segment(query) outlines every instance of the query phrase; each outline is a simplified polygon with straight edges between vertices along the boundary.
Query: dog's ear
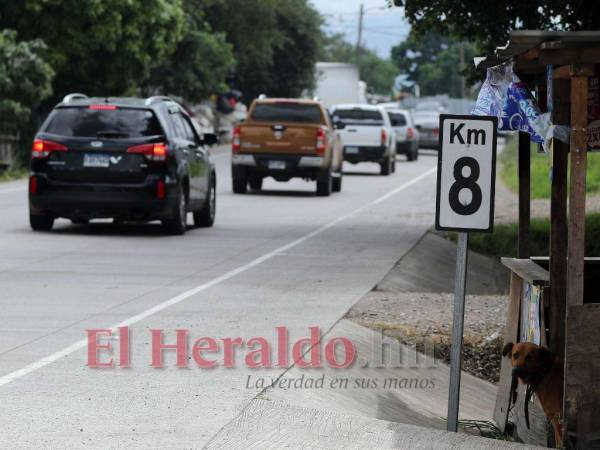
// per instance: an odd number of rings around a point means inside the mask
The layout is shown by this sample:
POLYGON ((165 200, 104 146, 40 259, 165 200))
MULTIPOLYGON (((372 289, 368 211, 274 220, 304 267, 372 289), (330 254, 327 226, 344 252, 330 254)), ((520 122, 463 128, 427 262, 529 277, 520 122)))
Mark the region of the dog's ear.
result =
POLYGON ((504 346, 502 353, 502 356, 506 356, 510 354, 512 351, 514 345, 511 341, 504 346))

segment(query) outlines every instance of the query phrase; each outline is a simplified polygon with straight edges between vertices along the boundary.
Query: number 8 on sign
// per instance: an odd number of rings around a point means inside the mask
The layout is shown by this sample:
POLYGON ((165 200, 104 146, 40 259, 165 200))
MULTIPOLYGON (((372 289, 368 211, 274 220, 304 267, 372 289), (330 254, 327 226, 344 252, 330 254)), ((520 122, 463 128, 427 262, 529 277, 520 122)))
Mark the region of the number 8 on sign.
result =
POLYGON ((461 157, 456 162, 454 166, 454 176, 455 182, 450 189, 449 198, 450 207, 458 214, 463 215, 470 215, 475 213, 480 207, 482 203, 482 193, 480 188, 477 183, 480 175, 480 168, 478 162, 474 158, 468 157, 461 157), (461 202, 459 196, 460 192, 464 189, 469 190, 472 194, 470 202, 461 202), (469 176, 465 177, 463 170, 467 166, 470 170, 469 176))
POLYGON ((492 232, 493 225, 495 172, 496 156, 497 121, 496 117, 452 115, 440 115, 440 142, 438 160, 437 198, 436 207, 436 229, 441 230, 492 232))

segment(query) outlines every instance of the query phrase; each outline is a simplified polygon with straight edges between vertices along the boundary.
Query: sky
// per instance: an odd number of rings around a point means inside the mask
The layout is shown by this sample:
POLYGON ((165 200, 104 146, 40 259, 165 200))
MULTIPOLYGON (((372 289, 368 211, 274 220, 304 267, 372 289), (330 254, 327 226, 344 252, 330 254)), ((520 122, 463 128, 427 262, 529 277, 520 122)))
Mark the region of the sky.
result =
POLYGON ((404 40, 410 30, 410 26, 404 17, 403 8, 396 7, 388 8, 386 0, 310 0, 313 4, 326 19, 325 30, 329 33, 343 33, 349 42, 355 44, 357 40, 358 28, 358 20, 360 4, 364 4, 365 10, 362 43, 370 49, 374 50, 382 57, 389 57, 391 48, 404 40))

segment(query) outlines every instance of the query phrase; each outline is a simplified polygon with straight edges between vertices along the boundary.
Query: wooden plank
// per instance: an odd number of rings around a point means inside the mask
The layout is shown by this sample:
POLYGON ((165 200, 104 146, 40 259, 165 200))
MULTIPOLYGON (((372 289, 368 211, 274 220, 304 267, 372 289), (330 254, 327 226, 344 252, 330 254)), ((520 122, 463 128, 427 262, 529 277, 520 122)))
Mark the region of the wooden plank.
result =
POLYGON ((600 448, 600 335, 597 330, 600 322, 600 304, 585 304, 587 305, 569 306, 567 331, 568 338, 566 351, 567 361, 565 366, 566 376, 565 412, 567 420, 567 448, 576 448, 595 449, 600 448))
POLYGON ((502 264, 507 267, 521 278, 536 286, 549 286, 550 276, 549 272, 539 265, 529 259, 507 258, 501 258, 502 264))
MULTIPOLYGON (((587 76, 571 77, 571 118, 570 167, 569 227, 567 273, 567 308, 583 304, 584 294, 584 263, 586 175, 587 165, 587 138, 585 130, 587 126, 587 96, 588 80, 587 76)), ((577 409, 567 403, 577 397, 579 391, 570 389, 569 381, 565 377, 565 407, 564 428, 570 440, 577 441, 577 409)), ((576 344, 575 336, 571 337, 566 332, 566 350, 571 345, 576 344)), ((569 309, 567 309, 567 330, 571 330, 569 314, 569 309)), ((568 350, 565 354, 565 365, 570 364, 568 350)))
MULTIPOLYGON (((509 342, 517 343, 519 339, 520 309, 521 303, 521 294, 523 287, 522 279, 512 271, 511 273, 509 303, 505 328, 503 338, 503 345, 509 342)), ((500 378, 494 413, 494 420, 499 428, 504 431, 507 423, 510 403, 510 394, 512 378, 512 367, 509 358, 502 357, 501 364, 500 378)))
MULTIPOLYGON (((552 147, 552 161, 550 223, 550 281, 551 289, 549 297, 549 347, 563 360, 564 356, 566 305, 567 264, 567 198, 568 144, 554 139, 552 147)), ((563 125, 568 124, 570 111, 569 106, 570 80, 556 79, 553 83, 553 119, 554 123, 563 125)))
POLYGON ((518 238, 518 249, 517 258, 529 258, 530 254, 530 196, 531 198, 530 175, 531 145, 529 133, 523 132, 519 132, 518 151, 518 167, 519 189, 519 215, 518 238))
POLYGON ((587 126, 587 89, 588 81, 587 77, 572 77, 571 82, 571 123, 572 129, 570 147, 571 145, 570 156, 571 160, 570 173, 569 225, 568 254, 568 273, 567 304, 571 306, 583 304, 584 276, 585 212, 586 184, 587 156, 587 139, 585 130, 587 126))
POLYGON ((600 47, 590 47, 586 48, 575 48, 553 49, 545 49, 540 51, 539 60, 543 65, 548 65, 571 64, 571 65, 600 63, 600 47))

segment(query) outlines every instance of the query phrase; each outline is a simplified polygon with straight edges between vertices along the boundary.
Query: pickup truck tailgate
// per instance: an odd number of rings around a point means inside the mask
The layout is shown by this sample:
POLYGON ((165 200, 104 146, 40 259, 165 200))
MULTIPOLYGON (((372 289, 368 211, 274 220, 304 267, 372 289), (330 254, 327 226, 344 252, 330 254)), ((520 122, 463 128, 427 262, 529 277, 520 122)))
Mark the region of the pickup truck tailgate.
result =
POLYGON ((251 122, 240 125, 240 149, 242 152, 284 154, 314 154, 317 138, 317 131, 321 126, 314 124, 274 123, 251 122))
POLYGON ((339 132, 344 146, 381 146, 381 134, 382 126, 378 125, 347 125, 344 129, 339 132))

